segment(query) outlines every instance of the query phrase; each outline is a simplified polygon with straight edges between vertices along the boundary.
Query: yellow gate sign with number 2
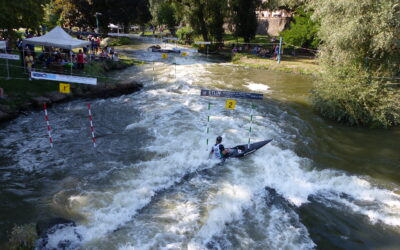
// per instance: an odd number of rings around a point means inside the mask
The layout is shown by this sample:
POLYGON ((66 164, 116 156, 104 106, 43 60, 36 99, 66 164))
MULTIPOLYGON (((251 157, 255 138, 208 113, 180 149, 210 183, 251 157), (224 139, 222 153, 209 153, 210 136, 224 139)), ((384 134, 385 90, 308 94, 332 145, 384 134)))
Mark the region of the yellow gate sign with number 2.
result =
POLYGON ((230 100, 229 98, 226 102, 226 109, 229 109, 234 110, 236 105, 236 100, 230 100))

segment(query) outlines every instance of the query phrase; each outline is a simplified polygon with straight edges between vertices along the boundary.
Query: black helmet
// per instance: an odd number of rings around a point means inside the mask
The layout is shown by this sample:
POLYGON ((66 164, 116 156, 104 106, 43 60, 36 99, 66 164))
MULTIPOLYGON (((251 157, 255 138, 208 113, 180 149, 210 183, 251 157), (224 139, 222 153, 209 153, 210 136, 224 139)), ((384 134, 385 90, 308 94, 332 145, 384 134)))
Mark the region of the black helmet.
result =
POLYGON ((222 137, 220 136, 219 135, 216 139, 217 142, 222 142, 222 137))

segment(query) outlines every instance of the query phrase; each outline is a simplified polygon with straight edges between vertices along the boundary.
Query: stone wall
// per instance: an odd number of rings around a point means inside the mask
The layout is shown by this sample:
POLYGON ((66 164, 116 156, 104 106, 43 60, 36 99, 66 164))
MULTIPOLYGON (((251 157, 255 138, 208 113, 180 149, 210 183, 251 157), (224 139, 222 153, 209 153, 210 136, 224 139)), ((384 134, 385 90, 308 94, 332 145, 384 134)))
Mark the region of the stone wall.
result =
POLYGON ((273 11, 265 10, 263 11, 258 11, 257 14, 259 23, 258 26, 257 30, 257 34, 261 35, 265 35, 278 36, 281 31, 283 31, 290 20, 291 16, 291 13, 290 13, 285 10, 279 10, 273 11))

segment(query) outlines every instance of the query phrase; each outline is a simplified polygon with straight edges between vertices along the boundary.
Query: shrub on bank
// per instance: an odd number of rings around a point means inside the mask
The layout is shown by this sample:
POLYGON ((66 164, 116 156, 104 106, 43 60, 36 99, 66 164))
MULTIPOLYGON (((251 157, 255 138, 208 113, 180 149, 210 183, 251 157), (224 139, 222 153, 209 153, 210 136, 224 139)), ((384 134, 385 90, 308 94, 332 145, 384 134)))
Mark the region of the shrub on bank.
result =
POLYGON ((179 29, 178 29, 176 33, 177 37, 182 41, 183 41, 187 44, 191 44, 193 41, 193 34, 194 36, 193 30, 189 27, 184 27, 179 29))
POLYGON ((126 37, 118 37, 116 38, 111 38, 108 44, 108 46, 119 46, 132 44, 130 43, 132 42, 130 38, 126 37))
POLYGON ((309 0, 307 8, 313 10, 313 19, 320 23, 319 36, 322 42, 319 48, 319 62, 322 70, 322 78, 320 83, 316 84, 313 99, 315 107, 323 116, 353 125, 376 127, 388 127, 400 125, 400 99, 399 88, 391 87, 382 80, 389 79, 394 80, 400 76, 400 46, 399 42, 400 18, 400 7, 397 0, 383 0, 377 1, 361 0, 357 1, 339 0, 309 0))
POLYGON ((382 81, 375 80, 371 80, 369 75, 365 72, 352 69, 355 71, 347 73, 347 77, 338 77, 334 73, 330 77, 326 77, 316 83, 313 90, 312 101, 315 109, 323 116, 329 119, 355 126, 364 126, 376 128, 380 127, 386 128, 400 125, 400 90, 396 88, 390 87, 382 81))

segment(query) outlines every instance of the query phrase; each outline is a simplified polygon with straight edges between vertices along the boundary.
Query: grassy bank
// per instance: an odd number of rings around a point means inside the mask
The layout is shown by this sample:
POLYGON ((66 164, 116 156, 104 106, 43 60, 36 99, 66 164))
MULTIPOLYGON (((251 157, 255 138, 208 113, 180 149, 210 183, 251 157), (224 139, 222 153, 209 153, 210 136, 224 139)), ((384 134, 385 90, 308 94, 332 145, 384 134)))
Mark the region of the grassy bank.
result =
POLYGON ((316 60, 312 58, 302 58, 285 55, 283 55, 280 64, 275 60, 268 58, 263 58, 252 54, 242 53, 236 53, 232 58, 232 62, 239 65, 260 69, 264 69, 283 72, 316 75, 321 71, 316 60))

